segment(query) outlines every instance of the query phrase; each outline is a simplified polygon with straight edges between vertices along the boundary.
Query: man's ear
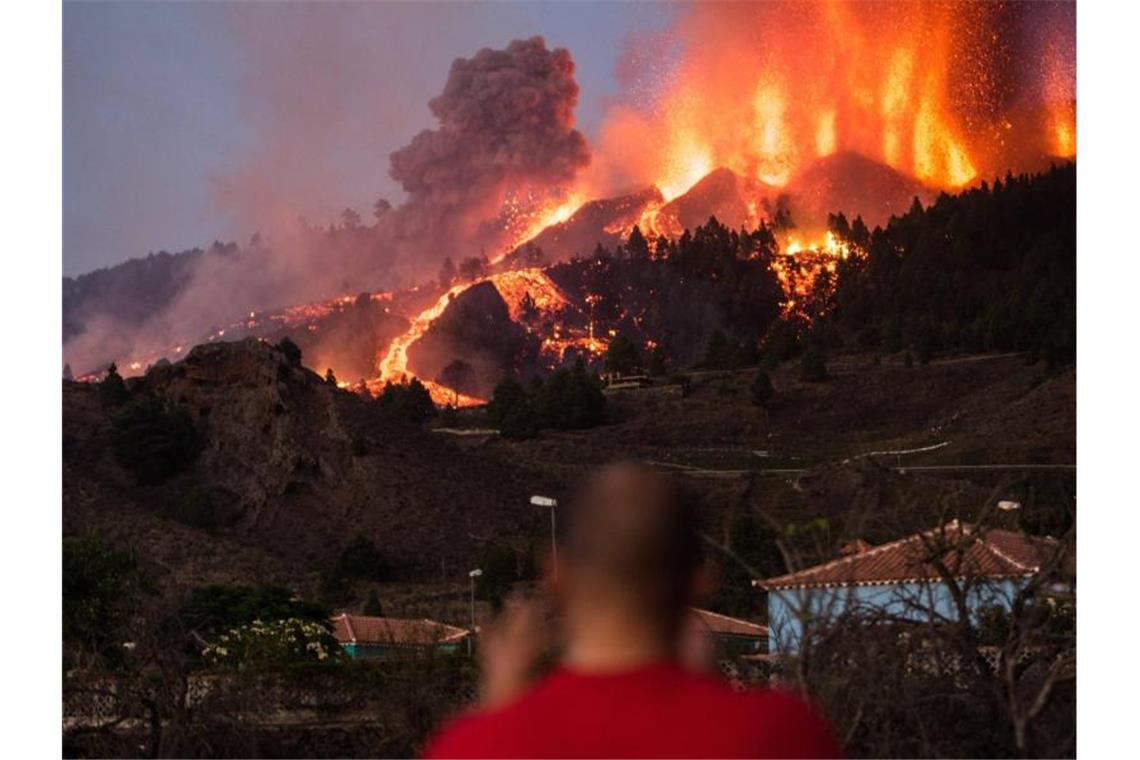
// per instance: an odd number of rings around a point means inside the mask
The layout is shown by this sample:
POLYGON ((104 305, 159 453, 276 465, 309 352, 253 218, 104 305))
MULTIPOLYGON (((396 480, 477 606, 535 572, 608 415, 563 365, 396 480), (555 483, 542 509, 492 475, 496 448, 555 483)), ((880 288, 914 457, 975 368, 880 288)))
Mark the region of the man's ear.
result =
POLYGON ((712 561, 706 559, 698 568, 693 576, 690 587, 690 603, 694 606, 700 606, 713 597, 720 587, 720 574, 718 566, 712 561))

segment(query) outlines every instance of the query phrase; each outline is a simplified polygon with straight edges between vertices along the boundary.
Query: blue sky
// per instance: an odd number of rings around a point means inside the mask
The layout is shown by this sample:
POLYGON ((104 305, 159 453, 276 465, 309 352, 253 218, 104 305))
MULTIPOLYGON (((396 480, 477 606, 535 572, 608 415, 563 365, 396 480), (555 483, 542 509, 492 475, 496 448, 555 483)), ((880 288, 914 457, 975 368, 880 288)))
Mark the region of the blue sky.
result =
POLYGON ((377 196, 399 201, 401 191, 387 175, 387 155, 433 124, 426 101, 440 91, 452 60, 486 47, 504 47, 511 39, 541 34, 550 46, 566 46, 575 58, 580 87, 579 127, 592 138, 608 100, 619 93, 614 71, 631 31, 664 29, 675 8, 660 3, 290 3, 66 3, 64 7, 64 162, 64 272, 70 276, 163 249, 175 251, 220 239, 245 241, 260 225, 251 212, 219 200, 218 184, 239 175, 268 179, 278 205, 287 203, 314 222, 330 222, 338 209, 351 205, 366 216, 377 196))

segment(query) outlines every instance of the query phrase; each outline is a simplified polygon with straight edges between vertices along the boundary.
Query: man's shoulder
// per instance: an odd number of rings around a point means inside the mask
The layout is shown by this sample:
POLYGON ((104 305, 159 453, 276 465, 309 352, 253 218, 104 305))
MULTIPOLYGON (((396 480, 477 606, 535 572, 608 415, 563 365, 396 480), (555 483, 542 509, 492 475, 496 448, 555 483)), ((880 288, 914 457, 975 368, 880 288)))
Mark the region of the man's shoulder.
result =
POLYGON ((494 729, 498 713, 481 711, 470 711, 453 719, 429 742, 423 754, 425 758, 451 758, 489 756, 485 748, 489 739, 501 734, 494 729))

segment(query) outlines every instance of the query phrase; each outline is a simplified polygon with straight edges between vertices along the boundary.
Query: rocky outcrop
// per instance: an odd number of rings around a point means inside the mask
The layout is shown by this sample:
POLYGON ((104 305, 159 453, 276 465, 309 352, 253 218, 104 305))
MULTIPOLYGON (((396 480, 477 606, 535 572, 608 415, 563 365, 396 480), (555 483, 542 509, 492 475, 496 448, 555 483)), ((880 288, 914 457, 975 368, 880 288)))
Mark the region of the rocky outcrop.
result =
POLYGON ((450 565, 473 558, 487 539, 527 533, 537 518, 525 504, 529 479, 522 471, 466 453, 450 441, 389 417, 378 404, 330 385, 264 341, 252 340, 198 346, 179 363, 157 367, 130 384, 133 398, 150 395, 187 410, 197 425, 203 446, 190 470, 159 487, 136 486, 108 452, 109 421, 115 410, 102 409, 92 386, 68 382, 64 395, 65 465, 74 500, 64 499, 65 516, 83 493, 100 492, 98 502, 84 501, 85 514, 114 512, 128 519, 140 510, 153 518, 197 488, 210 492, 226 517, 214 532, 220 540, 237 541, 280 558, 294 571, 316 571, 328 567, 340 550, 359 533, 371 538, 394 567, 439 567, 442 558, 450 565))

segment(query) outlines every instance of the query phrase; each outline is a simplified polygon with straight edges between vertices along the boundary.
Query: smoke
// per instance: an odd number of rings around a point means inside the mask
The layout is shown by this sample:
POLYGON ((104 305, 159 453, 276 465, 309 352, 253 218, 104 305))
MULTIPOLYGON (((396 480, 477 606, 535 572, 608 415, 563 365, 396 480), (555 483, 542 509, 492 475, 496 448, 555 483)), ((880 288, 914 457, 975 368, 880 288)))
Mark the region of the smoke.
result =
MULTIPOLYGON (((471 235, 489 220, 501 216, 506 200, 570 184, 591 159, 586 140, 574 126, 574 111, 579 91, 570 52, 563 48, 548 50, 542 37, 511 41, 505 50, 483 49, 470 59, 457 59, 452 65, 443 93, 430 101, 430 108, 440 125, 435 129, 422 131, 406 146, 391 154, 391 174, 408 193, 408 201, 397 210, 398 232, 404 243, 432 246, 471 235)), ((480 243, 502 243, 492 237, 480 243)))
MULTIPOLYGON (((1047 157, 1075 155, 1072 76, 1056 61, 1072 64, 1075 18, 1070 3, 793 2, 694 4, 680 14, 668 33, 675 44, 658 61, 655 77, 641 76, 655 96, 648 105, 638 91, 612 106, 595 145, 611 176, 658 185, 670 197, 684 191, 712 169, 722 167, 781 188, 816 160, 841 152, 855 152, 937 188, 958 188, 1004 172, 1040 168, 1047 157)), ((640 70, 647 55, 639 44, 627 52, 628 69, 640 70)))
MULTIPOLYGON (((369 290, 402 287, 434 277, 443 258, 474 255, 510 243, 510 219, 554 188, 571 183, 590 158, 585 138, 573 127, 578 91, 571 54, 563 48, 548 50, 542 37, 512 41, 505 50, 482 49, 470 59, 455 59, 441 94, 428 103, 439 127, 425 130, 390 155, 390 173, 408 195, 396 209, 379 200, 372 224, 348 216, 324 229, 299 219, 297 207, 334 208, 341 189, 327 159, 336 152, 329 138, 344 128, 337 122, 361 87, 325 86, 342 75, 353 81, 350 62, 329 40, 352 39, 339 17, 292 9, 306 45, 318 45, 322 66, 313 66, 314 51, 297 50, 296 61, 282 71, 270 64, 290 57, 278 48, 281 36, 249 34, 250 44, 265 46, 250 77, 268 92, 272 107, 257 109, 258 147, 245 163, 214 182, 218 203, 262 230, 260 241, 222 255, 211 252, 200 258, 187 284, 166 310, 138 325, 88 311, 84 332, 65 345, 65 357, 81 372, 124 357, 152 356, 182 341, 192 344, 248 311, 259 311, 369 290), (280 118, 288 106, 295 110, 294 118, 280 118), (295 205, 289 204, 288 190, 296 188, 295 205)), ((234 22, 244 29, 254 22, 239 14, 234 22)), ((387 117, 380 109, 367 111, 379 122, 387 117)))

